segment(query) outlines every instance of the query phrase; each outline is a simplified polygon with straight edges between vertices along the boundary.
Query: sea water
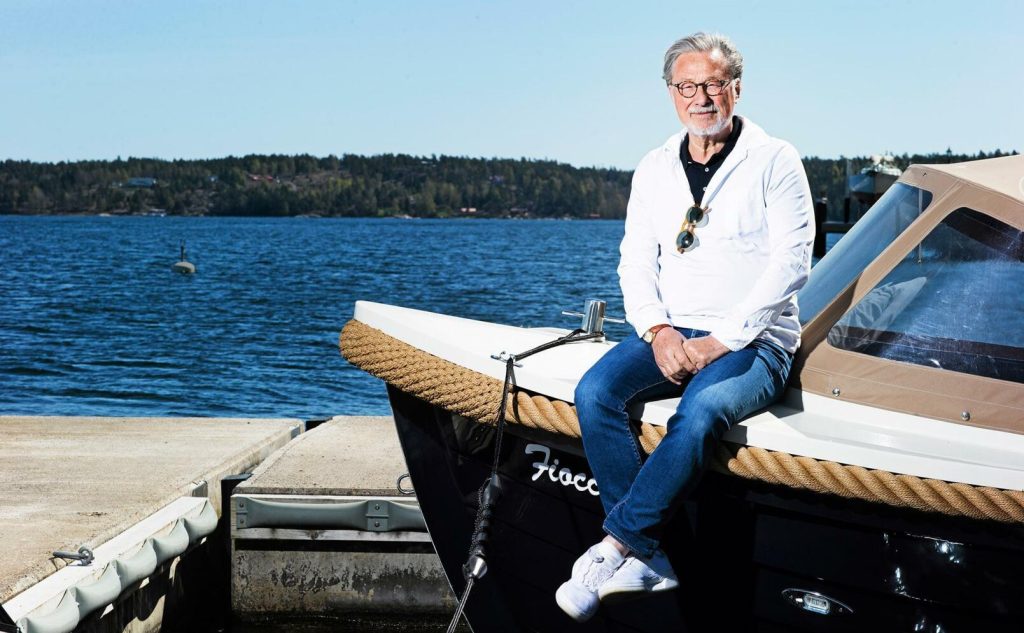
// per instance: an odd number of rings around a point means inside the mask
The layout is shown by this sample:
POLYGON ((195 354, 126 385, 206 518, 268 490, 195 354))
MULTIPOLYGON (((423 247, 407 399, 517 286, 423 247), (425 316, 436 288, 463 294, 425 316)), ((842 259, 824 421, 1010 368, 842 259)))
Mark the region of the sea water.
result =
MULTIPOLYGON (((342 414, 390 414, 383 383, 347 363, 338 351, 338 335, 360 299, 515 325, 576 327, 578 321, 560 315, 561 310, 580 310, 588 297, 606 299, 610 317, 624 313, 615 271, 622 221, 329 219, 313 218, 49 217, 0 216, 0 414, 138 416, 223 416, 316 418, 342 414), (197 270, 193 276, 172 272, 182 239, 197 270)), ((609 323, 605 329, 613 340, 627 335, 628 327, 609 323)))

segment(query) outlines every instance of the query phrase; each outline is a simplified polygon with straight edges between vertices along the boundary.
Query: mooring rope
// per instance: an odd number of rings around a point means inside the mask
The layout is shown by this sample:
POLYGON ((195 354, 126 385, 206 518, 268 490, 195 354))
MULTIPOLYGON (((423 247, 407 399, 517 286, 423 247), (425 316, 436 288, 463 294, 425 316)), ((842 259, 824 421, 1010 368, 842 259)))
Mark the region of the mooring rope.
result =
POLYGON ((504 360, 506 369, 496 419, 497 428, 492 466, 489 476, 482 485, 478 494, 478 507, 469 552, 463 570, 466 585, 446 633, 453 633, 463 612, 475 582, 486 574, 487 570, 485 544, 489 536, 489 529, 494 506, 500 494, 498 471, 502 443, 506 421, 508 397, 516 387, 515 368, 517 362, 535 354, 561 345, 604 337, 602 332, 587 333, 578 329, 566 335, 517 354, 502 353, 498 360, 504 360))
MULTIPOLYGON (((762 449, 721 442, 712 465, 716 470, 755 480, 849 498, 952 515, 1006 522, 1024 522, 1024 492, 920 478, 762 449)), ((498 420, 494 404, 501 401, 502 382, 427 353, 356 320, 351 320, 343 329, 340 339, 341 353, 354 365, 408 393, 442 408, 493 426, 498 420)), ((517 390, 512 405, 506 402, 498 406, 512 422, 577 438, 581 436, 575 410, 571 404, 517 390)), ((640 422, 638 433, 641 446, 649 454, 658 446, 666 428, 640 422)))

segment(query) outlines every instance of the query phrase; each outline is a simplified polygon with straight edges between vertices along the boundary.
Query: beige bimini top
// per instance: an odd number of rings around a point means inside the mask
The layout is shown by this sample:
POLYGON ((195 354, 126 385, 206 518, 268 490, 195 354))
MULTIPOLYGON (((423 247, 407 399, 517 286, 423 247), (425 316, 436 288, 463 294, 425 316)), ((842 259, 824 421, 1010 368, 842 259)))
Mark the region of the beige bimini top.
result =
POLYGON ((804 338, 794 366, 795 386, 810 392, 947 421, 1024 434, 1024 162, 1024 155, 953 164, 912 166, 813 270, 809 281, 798 297, 804 338))

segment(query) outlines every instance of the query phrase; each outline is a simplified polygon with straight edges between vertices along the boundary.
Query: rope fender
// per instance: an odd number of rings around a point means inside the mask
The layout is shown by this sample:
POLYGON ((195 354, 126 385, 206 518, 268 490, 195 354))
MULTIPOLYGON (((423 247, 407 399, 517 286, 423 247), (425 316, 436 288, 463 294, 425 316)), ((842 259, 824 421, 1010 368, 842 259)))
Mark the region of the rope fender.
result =
MULTIPOLYGON (((978 519, 991 519, 1002 522, 1024 522, 1024 492, 963 484, 903 475, 725 442, 720 442, 712 467, 719 471, 754 480, 848 498, 978 519)), ((485 424, 495 425, 503 382, 432 355, 354 319, 342 329, 339 344, 342 355, 353 365, 422 400, 485 424)), ((575 407, 563 401, 517 391, 506 407, 506 421, 576 438, 581 437, 575 407)), ((665 432, 665 427, 640 422, 638 435, 641 446, 648 454, 656 448, 665 432)))

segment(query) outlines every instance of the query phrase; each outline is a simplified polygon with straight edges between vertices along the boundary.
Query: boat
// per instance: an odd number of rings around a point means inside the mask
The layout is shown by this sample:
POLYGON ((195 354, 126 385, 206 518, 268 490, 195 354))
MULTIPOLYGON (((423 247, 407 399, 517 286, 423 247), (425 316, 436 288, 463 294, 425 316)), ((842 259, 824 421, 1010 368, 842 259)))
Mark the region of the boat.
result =
POLYGON ((860 170, 859 174, 848 176, 848 183, 849 193, 860 202, 871 204, 877 201, 899 177, 902 172, 895 163, 895 159, 891 154, 871 155, 871 163, 860 170))
POLYGON ((869 164, 853 175, 850 160, 846 160, 846 191, 842 206, 842 216, 840 220, 828 221, 827 199, 823 198, 815 203, 816 238, 813 257, 820 258, 824 254, 828 233, 847 233, 860 217, 895 183, 902 173, 891 154, 871 155, 869 164))
MULTIPOLYGON (((727 432, 709 471, 670 527, 663 546, 680 577, 681 589, 602 606, 595 619, 577 625, 556 606, 553 595, 577 556, 603 536, 599 489, 590 475, 572 405, 574 388, 581 375, 614 344, 600 336, 600 310, 587 313, 585 328, 599 334, 528 356, 520 354, 567 334, 564 329, 514 327, 378 303, 358 302, 340 337, 341 353, 352 363, 385 381, 403 451, 431 538, 455 593, 464 598, 466 617, 474 631, 906 631, 1024 631, 1024 225, 1024 155, 946 165, 913 165, 813 269, 799 297, 803 336, 783 401, 750 416, 727 432), (464 568, 471 545, 486 566, 464 568), (508 402, 501 400, 510 377, 508 402)), ((640 442, 647 453, 655 449, 676 400, 654 401, 631 410, 640 442)))

